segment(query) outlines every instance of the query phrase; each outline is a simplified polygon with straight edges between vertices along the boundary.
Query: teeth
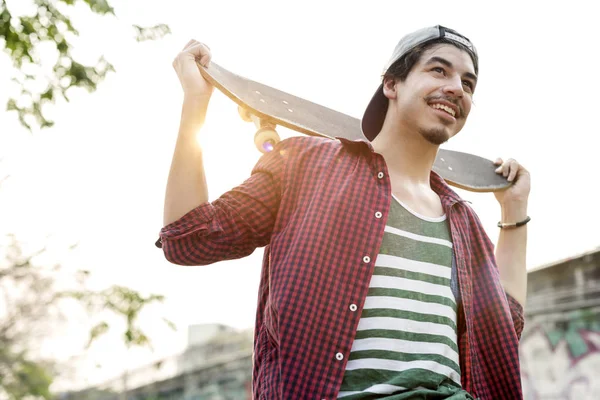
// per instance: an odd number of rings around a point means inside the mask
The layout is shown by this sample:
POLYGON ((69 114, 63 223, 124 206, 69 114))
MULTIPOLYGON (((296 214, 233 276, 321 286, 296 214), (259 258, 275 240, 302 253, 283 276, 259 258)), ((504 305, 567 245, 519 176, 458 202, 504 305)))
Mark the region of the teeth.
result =
POLYGON ((445 105, 441 104, 433 104, 432 107, 436 109, 440 109, 445 111, 454 117, 455 115, 455 111, 451 108, 445 105))

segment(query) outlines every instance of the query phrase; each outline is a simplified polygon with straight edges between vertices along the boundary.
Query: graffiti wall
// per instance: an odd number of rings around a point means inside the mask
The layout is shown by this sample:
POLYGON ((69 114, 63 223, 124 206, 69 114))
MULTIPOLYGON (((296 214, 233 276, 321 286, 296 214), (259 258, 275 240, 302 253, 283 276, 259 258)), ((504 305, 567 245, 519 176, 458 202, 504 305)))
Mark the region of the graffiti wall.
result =
POLYGON ((533 322, 523 334, 520 347, 523 387, 525 400, 552 400, 557 399, 576 400, 600 400, 600 315, 596 312, 576 311, 563 316, 555 322, 533 322))

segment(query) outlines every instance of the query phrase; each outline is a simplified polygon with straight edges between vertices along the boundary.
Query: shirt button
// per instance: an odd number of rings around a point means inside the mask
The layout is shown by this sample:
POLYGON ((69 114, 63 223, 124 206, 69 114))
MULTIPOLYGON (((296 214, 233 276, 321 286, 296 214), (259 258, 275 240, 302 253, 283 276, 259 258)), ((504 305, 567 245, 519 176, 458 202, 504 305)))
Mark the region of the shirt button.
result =
POLYGON ((378 211, 375 213, 375 217, 378 219, 382 218, 382 213, 378 211))
POLYGON ((365 256, 364 258, 363 256, 363 262, 368 264, 370 262, 370 258, 369 256, 365 256))
POLYGON ((358 309, 357 308, 356 304, 351 304, 349 307, 349 309, 353 312, 354 312, 358 309))
POLYGON ((339 361, 343 360, 344 357, 342 353, 337 353, 336 355, 336 359, 339 361))
POLYGON ((383 172, 379 172, 377 176, 380 180, 381 179, 384 177, 384 173, 383 172))

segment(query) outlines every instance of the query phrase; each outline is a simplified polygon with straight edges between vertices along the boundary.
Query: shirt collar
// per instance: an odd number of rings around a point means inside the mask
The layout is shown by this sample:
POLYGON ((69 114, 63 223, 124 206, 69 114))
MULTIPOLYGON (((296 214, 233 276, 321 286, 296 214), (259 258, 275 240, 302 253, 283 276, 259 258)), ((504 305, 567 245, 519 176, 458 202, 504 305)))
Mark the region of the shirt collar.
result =
POLYGON ((432 170, 430 174, 430 179, 432 190, 437 193, 442 201, 442 205, 446 210, 451 207, 455 204, 465 201, 452 189, 450 187, 442 177, 434 171, 432 170))
MULTIPOLYGON (((438 195, 442 201, 442 205, 446 211, 456 203, 465 202, 444 180, 440 175, 431 170, 430 179, 431 187, 438 195)), ((365 139, 350 140, 342 137, 336 137, 336 139, 340 140, 343 145, 353 152, 358 152, 373 153, 374 149, 370 141, 365 138, 365 139)))

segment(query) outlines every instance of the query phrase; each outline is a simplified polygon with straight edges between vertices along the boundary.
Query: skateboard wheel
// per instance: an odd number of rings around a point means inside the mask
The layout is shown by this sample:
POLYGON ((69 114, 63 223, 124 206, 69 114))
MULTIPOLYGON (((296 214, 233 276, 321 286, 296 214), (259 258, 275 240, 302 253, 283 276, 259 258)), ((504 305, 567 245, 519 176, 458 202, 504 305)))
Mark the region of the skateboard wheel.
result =
POLYGON ((255 145, 261 153, 266 153, 272 151, 274 147, 280 140, 278 133, 271 127, 265 127, 258 130, 255 135, 254 139, 255 145))
POLYGON ((238 112, 241 118, 246 122, 252 122, 252 118, 250 112, 246 109, 241 106, 238 106, 238 112))

